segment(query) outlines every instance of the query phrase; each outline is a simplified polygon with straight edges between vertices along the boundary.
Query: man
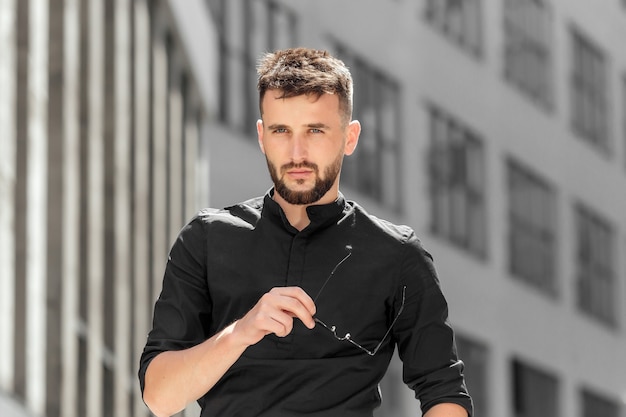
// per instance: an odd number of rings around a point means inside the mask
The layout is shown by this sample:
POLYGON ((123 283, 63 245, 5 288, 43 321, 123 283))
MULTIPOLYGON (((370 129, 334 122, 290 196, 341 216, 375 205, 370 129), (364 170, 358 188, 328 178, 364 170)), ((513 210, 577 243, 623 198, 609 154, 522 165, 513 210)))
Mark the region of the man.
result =
POLYGON ((145 403, 158 416, 170 416, 197 399, 202 409, 202 416, 370 416, 381 401, 378 387, 397 345, 403 363, 405 383, 415 391, 426 417, 471 416, 471 401, 464 384, 461 361, 456 356, 452 330, 447 321, 447 307, 429 254, 422 248, 412 229, 369 216, 357 203, 346 201, 339 191, 339 176, 344 156, 354 153, 360 133, 359 121, 352 121, 352 79, 345 65, 324 51, 297 48, 267 54, 258 67, 261 120, 257 122, 258 143, 266 158, 274 187, 264 196, 221 210, 203 210, 183 229, 172 248, 165 273, 162 292, 155 306, 154 324, 141 359, 139 375, 145 403))

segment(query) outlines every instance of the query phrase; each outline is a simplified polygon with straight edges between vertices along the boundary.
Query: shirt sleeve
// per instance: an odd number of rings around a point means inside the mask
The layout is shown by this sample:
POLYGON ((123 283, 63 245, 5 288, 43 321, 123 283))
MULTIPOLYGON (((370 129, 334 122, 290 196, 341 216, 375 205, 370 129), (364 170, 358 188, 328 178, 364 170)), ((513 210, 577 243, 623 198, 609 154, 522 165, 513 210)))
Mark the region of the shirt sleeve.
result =
POLYGON ((154 308, 153 326, 148 336, 146 344, 140 359, 140 365, 138 374, 142 393, 145 385, 145 374, 149 364, 159 353, 172 350, 182 350, 196 345, 206 340, 208 336, 212 305, 206 280, 206 226, 201 216, 196 216, 180 232, 170 251, 164 275, 162 290, 154 308))
POLYGON ((403 363, 403 380, 415 392, 416 398, 420 400, 423 414, 438 403, 455 403, 465 408, 471 417, 473 411, 472 400, 467 391, 463 375, 464 365, 457 355, 453 330, 448 320, 448 306, 440 286, 431 255, 424 249, 413 232, 405 244, 401 270, 401 281, 406 291, 404 308, 394 328, 394 336, 398 345, 399 355, 403 363))

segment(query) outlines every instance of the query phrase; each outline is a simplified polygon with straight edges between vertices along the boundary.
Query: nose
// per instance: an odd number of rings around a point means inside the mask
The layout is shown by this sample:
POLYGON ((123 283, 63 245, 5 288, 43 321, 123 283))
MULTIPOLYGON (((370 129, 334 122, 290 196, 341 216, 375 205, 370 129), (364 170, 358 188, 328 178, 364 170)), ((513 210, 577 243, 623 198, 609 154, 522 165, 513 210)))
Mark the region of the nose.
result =
POLYGON ((298 163, 303 161, 307 159, 308 153, 308 145, 307 140, 305 136, 301 134, 293 134, 291 142, 291 157, 294 163, 298 163))

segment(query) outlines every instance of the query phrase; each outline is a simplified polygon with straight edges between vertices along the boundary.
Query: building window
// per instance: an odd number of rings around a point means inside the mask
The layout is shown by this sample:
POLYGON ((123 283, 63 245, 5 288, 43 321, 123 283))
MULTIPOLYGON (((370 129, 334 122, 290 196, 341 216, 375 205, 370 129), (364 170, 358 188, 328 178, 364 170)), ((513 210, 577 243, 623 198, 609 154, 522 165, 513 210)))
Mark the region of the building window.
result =
POLYGON ((485 346, 472 340, 457 334, 456 343, 458 351, 459 357, 465 364, 464 374, 468 390, 472 396, 474 407, 474 415, 484 417, 489 417, 488 398, 488 351, 485 346))
POLYGON ((609 110, 608 95, 607 66, 604 53, 588 39, 574 29, 572 35, 572 52, 573 60, 572 64, 571 113, 572 127, 577 134, 606 154, 610 151, 609 134, 609 110))
POLYGON ((551 71, 552 73, 552 55, 551 16, 545 0, 506 0, 504 6, 504 28, 505 32, 504 49, 504 68, 505 78, 536 102, 548 109, 552 106, 553 96, 551 71))
POLYGON ((434 27, 438 29, 449 38, 465 49, 478 56, 482 53, 481 12, 481 0, 427 0, 426 4, 425 13, 426 20, 434 27))
POLYGON ((598 215, 579 205, 576 212, 577 229, 577 293, 578 307, 584 312, 601 321, 610 325, 615 324, 615 294, 616 290, 615 281, 615 274, 614 239, 612 227, 609 223, 598 215))
POLYGON ((465 126, 439 109, 430 107, 430 136, 431 146, 429 167, 430 171, 431 227, 433 233, 446 238, 453 243, 482 258, 486 256, 486 219, 484 155, 482 140, 465 126))
POLYGON ((582 417, 594 417, 598 416, 607 417, 619 417, 620 413, 620 408, 617 401, 611 400, 603 396, 585 389, 583 389, 581 394, 582 400, 582 417))
POLYGON ((558 382, 555 377, 543 371, 527 365, 518 360, 512 362, 512 392, 514 412, 512 416, 519 417, 552 417, 559 416, 558 405, 558 382))
POLYGON ((297 42, 297 18, 294 12, 276 1, 268 0, 206 0, 219 32, 220 53, 219 66, 219 118, 222 123, 245 134, 251 139, 256 139, 256 121, 259 117, 256 66, 261 55, 266 52, 296 46, 297 42))
POLYGON ((554 190, 544 181, 516 162, 509 159, 508 168, 509 212, 509 265, 511 273, 516 277, 551 295, 555 295, 557 291, 556 268, 557 253, 556 230, 557 219, 556 212, 556 199, 554 190))
POLYGON ((342 171, 342 181, 349 187, 396 211, 401 211, 401 175, 402 171, 401 152, 400 89, 397 82, 381 71, 375 68, 363 58, 353 53, 342 45, 337 45, 337 55, 351 70, 355 87, 354 94, 354 118, 360 121, 362 129, 357 150, 354 154, 345 159, 342 171))

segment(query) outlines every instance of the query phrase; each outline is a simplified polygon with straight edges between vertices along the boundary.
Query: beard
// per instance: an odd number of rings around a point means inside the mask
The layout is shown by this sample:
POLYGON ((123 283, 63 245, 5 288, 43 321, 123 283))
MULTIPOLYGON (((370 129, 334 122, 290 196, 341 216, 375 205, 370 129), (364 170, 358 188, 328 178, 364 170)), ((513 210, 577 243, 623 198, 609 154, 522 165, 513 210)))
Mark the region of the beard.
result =
MULTIPOLYGON (((280 169, 280 176, 278 170, 274 164, 266 157, 268 167, 275 191, 287 202, 294 205, 307 205, 315 203, 323 197, 332 187, 339 175, 341 168, 343 155, 340 154, 324 171, 324 176, 320 177, 319 172, 319 168, 316 164, 305 161, 300 163, 291 163, 283 165, 280 169), (311 189, 303 191, 296 191, 289 188, 284 179, 284 174, 288 169, 307 168, 315 172, 315 183, 311 189)), ((300 185, 305 180, 297 180, 300 185)))

